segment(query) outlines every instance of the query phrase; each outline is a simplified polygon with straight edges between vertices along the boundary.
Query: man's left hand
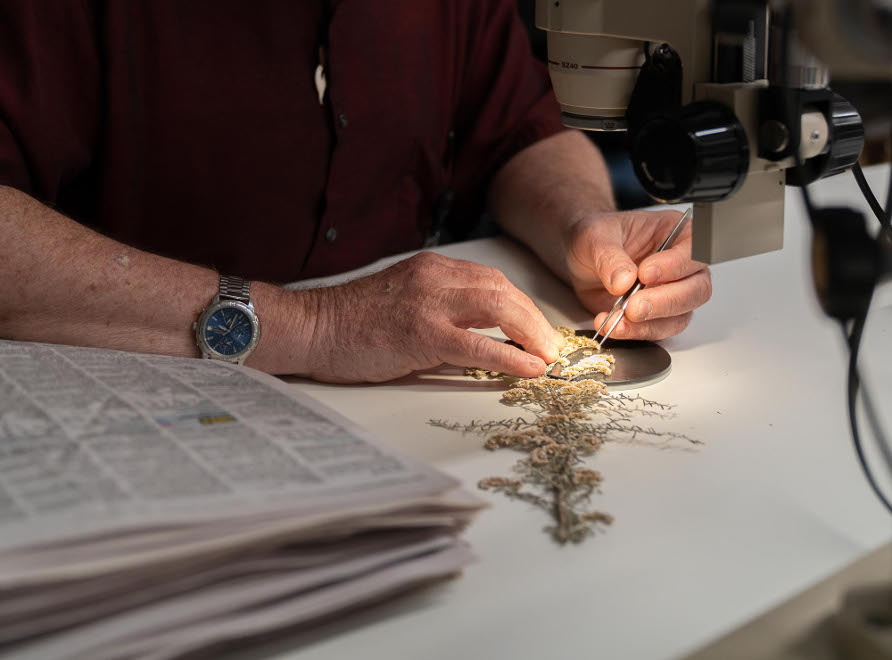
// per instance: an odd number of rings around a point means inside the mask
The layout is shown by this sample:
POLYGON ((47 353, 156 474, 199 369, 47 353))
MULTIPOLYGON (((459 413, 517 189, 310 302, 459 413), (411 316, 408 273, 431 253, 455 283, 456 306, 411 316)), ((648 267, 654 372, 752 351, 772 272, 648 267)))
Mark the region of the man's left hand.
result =
POLYGON ((631 298, 624 318, 611 335, 620 339, 638 339, 657 340, 678 334, 690 323, 693 310, 708 302, 712 291, 710 272, 706 265, 691 260, 691 225, 686 226, 672 247, 660 253, 655 253, 680 218, 680 213, 673 211, 602 212, 583 219, 572 226, 566 238, 566 257, 571 283, 582 303, 596 315, 595 328, 601 324, 616 298, 632 287, 637 277, 646 287, 631 298))

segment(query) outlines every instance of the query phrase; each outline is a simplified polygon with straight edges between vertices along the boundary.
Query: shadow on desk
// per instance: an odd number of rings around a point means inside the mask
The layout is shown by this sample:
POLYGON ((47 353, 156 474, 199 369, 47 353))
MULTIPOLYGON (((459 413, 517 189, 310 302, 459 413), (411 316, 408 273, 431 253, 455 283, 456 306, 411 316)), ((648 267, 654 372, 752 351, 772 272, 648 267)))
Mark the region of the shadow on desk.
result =
POLYGON ((393 384, 398 385, 403 389, 431 391, 454 391, 458 390, 471 391, 503 391, 507 388, 505 382, 500 379, 477 379, 466 376, 463 368, 444 365, 436 368, 414 372, 393 382, 393 384))
POLYGON ((237 641, 227 641, 218 648, 202 649, 202 657, 213 657, 222 660, 257 660, 294 653, 337 636, 352 632, 356 632, 395 617, 403 616, 434 606, 448 596, 449 582, 456 578, 444 580, 436 580, 372 603, 362 604, 304 626, 237 641))
MULTIPOLYGON (((464 391, 470 392, 491 391, 504 391, 507 387, 501 379, 476 379, 465 376, 464 369, 447 365, 438 367, 414 372, 398 379, 380 383, 333 384, 314 382, 316 387, 328 387, 342 389, 397 388, 401 391, 447 392, 464 391)), ((294 377, 282 377, 286 383, 297 384, 308 382, 306 379, 294 377)))

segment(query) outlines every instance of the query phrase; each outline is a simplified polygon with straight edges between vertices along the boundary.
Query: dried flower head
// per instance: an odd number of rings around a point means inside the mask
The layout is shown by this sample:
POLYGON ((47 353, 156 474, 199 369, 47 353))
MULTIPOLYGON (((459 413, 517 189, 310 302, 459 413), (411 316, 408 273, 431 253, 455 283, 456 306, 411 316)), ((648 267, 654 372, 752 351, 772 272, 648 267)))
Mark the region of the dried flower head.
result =
POLYGON ((503 378, 503 374, 493 371, 471 367, 465 369, 465 375, 479 380, 482 379, 490 379, 503 378))
POLYGON ((544 447, 537 447, 530 452, 530 460, 533 465, 540 466, 547 464, 549 460, 549 455, 547 451, 544 447))
POLYGON ((584 375, 589 376, 599 373, 609 377, 613 372, 613 367, 615 363, 615 359, 613 355, 599 353, 584 357, 571 366, 566 366, 561 373, 562 378, 572 379, 584 375))
POLYGON ((478 486, 481 490, 502 489, 506 489, 512 491, 518 491, 522 488, 523 484, 520 480, 513 480, 500 477, 490 477, 481 480, 478 482, 478 486))
POLYGON ((581 485, 598 485, 603 479, 599 471, 584 468, 574 470, 572 479, 574 484, 581 485))
POLYGON ((606 513, 596 511, 583 514, 581 518, 583 521, 608 525, 612 524, 614 521, 614 517, 606 513))

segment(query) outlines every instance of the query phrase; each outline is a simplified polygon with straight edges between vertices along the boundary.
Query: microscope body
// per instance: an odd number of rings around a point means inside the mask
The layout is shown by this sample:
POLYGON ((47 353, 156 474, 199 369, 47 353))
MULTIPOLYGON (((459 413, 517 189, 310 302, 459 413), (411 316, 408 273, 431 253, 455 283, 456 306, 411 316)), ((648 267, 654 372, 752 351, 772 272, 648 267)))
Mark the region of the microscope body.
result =
POLYGON ((856 162, 863 146, 863 129, 857 110, 829 89, 827 70, 804 48, 780 50, 769 0, 536 0, 536 25, 548 32, 548 67, 566 126, 595 131, 626 131, 632 162, 639 180, 652 198, 665 203, 694 202, 693 259, 711 264, 779 249, 783 246, 784 191, 786 183, 803 184, 845 170, 856 162))

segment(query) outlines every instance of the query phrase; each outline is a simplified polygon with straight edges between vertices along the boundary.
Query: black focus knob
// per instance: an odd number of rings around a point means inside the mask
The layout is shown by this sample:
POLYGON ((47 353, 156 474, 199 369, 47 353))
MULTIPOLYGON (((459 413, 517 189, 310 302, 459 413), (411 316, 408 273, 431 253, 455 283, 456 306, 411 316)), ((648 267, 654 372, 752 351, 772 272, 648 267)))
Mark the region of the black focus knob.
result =
POLYGON ((658 201, 672 203, 687 201, 717 201, 728 197, 742 185, 749 167, 749 148, 745 130, 729 107, 713 102, 697 102, 681 108, 649 117, 631 137, 630 154, 637 177, 647 192, 658 201))
POLYGON ((834 93, 828 104, 824 104, 821 108, 827 118, 829 127, 828 147, 825 151, 794 168, 787 169, 787 184, 801 186, 849 170, 858 160, 864 147, 865 135, 862 119, 856 108, 844 98, 834 93))
POLYGON ((861 116, 852 104, 838 94, 834 94, 831 106, 831 115, 830 119, 831 139, 829 158, 822 176, 827 177, 848 170, 857 162, 863 150, 865 139, 865 133, 861 116))

